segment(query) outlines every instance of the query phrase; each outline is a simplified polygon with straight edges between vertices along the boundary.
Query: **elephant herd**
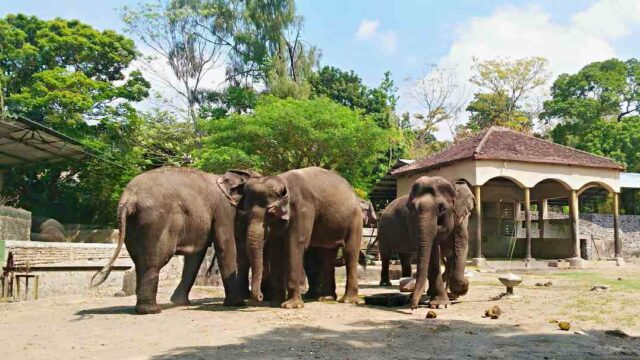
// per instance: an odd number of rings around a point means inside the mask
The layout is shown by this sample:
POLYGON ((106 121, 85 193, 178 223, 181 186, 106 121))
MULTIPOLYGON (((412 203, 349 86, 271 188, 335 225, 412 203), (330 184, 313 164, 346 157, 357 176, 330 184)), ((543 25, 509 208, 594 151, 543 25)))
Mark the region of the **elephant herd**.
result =
POLYGON ((411 258, 417 253, 417 273, 416 286, 411 298, 411 307, 416 308, 424 290, 425 282, 429 279, 430 306, 435 307, 449 304, 449 295, 460 296, 467 292, 468 282, 463 275, 468 244, 467 221, 475 200, 466 184, 453 184, 440 177, 420 177, 413 185, 409 195, 398 198, 376 219, 372 208, 361 202, 348 182, 334 172, 316 167, 292 170, 275 176, 264 176, 252 171, 231 170, 220 176, 193 169, 166 167, 145 172, 132 179, 124 190, 118 205, 119 238, 116 249, 108 264, 92 277, 91 286, 97 286, 105 281, 124 243, 135 265, 136 279, 136 313, 148 314, 161 312, 156 300, 160 270, 175 255, 184 255, 183 275, 170 300, 177 305, 189 305, 188 296, 209 246, 213 244, 225 292, 224 306, 242 306, 248 298, 253 304, 268 300, 284 308, 303 308, 303 299, 336 300, 335 272, 336 256, 341 247, 347 278, 345 291, 339 302, 359 303, 357 270, 361 244, 363 223, 378 221, 378 238, 382 260, 381 285, 390 285, 388 271, 391 252, 398 252, 401 258, 404 276, 411 276, 411 258), (309 289, 302 295, 305 278, 309 289), (443 275, 440 270, 441 260, 446 267, 443 275))

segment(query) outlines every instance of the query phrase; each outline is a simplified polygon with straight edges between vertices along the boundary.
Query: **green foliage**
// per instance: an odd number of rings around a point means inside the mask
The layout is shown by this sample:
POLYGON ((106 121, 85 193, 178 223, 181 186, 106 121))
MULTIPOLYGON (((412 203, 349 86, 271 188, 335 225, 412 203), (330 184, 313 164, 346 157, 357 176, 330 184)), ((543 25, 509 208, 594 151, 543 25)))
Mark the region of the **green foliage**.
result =
POLYGON ((614 119, 618 121, 622 120, 625 116, 638 115, 640 110, 640 62, 636 59, 630 59, 625 62, 618 59, 610 59, 605 61, 591 63, 584 67, 577 73, 572 75, 564 74, 560 75, 551 88, 552 99, 544 102, 544 112, 540 115, 544 120, 559 119, 564 122, 578 122, 586 125, 601 119, 614 119))
POLYGON ((516 106, 514 107, 509 97, 502 93, 476 93, 473 100, 468 105, 466 109, 470 114, 469 120, 466 127, 473 132, 479 131, 488 127, 496 125, 511 128, 520 131, 530 130, 532 127, 532 123, 528 116, 516 106))
POLYGON ((3 41, 0 50, 0 59, 2 94, 9 112, 21 114, 36 120, 67 127, 81 126, 82 118, 88 116, 99 117, 128 111, 128 107, 113 105, 121 100, 138 101, 148 95, 149 84, 144 80, 139 72, 133 71, 127 79, 123 71, 135 57, 134 42, 112 31, 98 31, 75 20, 70 21, 59 19, 45 21, 23 15, 9 15, 0 21, 0 38, 9 40, 3 41))
POLYGON ((626 166, 628 172, 640 172, 640 116, 623 117, 620 121, 614 122, 601 119, 593 121, 591 124, 585 125, 583 123, 575 122, 557 125, 550 133, 554 141, 560 143, 582 150, 599 155, 611 158, 626 166))
POLYGON ((345 71, 335 67, 325 66, 318 70, 310 80, 312 97, 327 97, 340 104, 355 109, 361 109, 366 115, 370 115, 381 128, 388 128, 392 126, 395 107, 398 97, 395 95, 397 90, 389 72, 385 72, 383 80, 379 86, 375 88, 370 88, 365 85, 360 77, 352 71, 345 71))
POLYGON ((258 97, 257 93, 253 88, 245 86, 236 86, 232 85, 227 87, 221 91, 200 91, 198 102, 200 103, 200 118, 205 119, 219 119, 224 117, 231 113, 240 114, 246 113, 256 106, 258 97))
POLYGON ((272 96, 265 96, 260 99, 254 113, 247 115, 232 115, 227 118, 207 122, 204 126, 208 135, 205 139, 203 148, 195 151, 196 166, 206 171, 222 172, 230 168, 252 168, 265 174, 276 174, 292 169, 310 166, 318 166, 337 171, 350 181, 356 187, 367 188, 371 185, 370 178, 375 175, 372 170, 392 139, 397 135, 392 131, 378 128, 371 118, 348 108, 337 104, 326 98, 318 98, 309 100, 279 99, 272 96))

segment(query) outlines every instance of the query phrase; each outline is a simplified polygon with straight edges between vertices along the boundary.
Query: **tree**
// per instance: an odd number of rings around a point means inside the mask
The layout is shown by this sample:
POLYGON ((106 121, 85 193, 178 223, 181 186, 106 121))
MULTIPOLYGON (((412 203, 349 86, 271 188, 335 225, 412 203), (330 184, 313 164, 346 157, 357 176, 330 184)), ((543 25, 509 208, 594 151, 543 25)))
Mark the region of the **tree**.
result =
POLYGON ((271 96, 264 96, 259 101, 253 113, 245 115, 232 115, 227 118, 208 121, 205 128, 208 135, 205 139, 203 148, 198 150, 194 154, 197 166, 207 171, 220 172, 232 167, 251 168, 266 174, 274 174, 301 167, 318 166, 337 171, 357 187, 367 189, 370 185, 374 166, 385 152, 394 132, 381 129, 375 125, 372 119, 348 108, 337 104, 326 98, 320 98, 309 100, 281 99, 271 96))
POLYGON ((391 76, 391 72, 386 72, 380 85, 374 88, 370 88, 363 83, 361 78, 354 71, 345 71, 335 67, 328 66, 324 66, 317 71, 310 79, 312 97, 327 97, 339 104, 346 106, 352 109, 361 109, 365 115, 370 115, 381 128, 390 128, 394 123, 394 112, 396 104, 398 98, 396 94, 397 90, 391 76))
POLYGON ((466 109, 470 114, 469 120, 465 127, 473 133, 494 125, 508 127, 520 131, 529 131, 532 127, 532 122, 525 112, 518 107, 512 106, 509 98, 502 93, 476 93, 473 100, 469 103, 466 109))
POLYGON ((432 67, 430 72, 423 78, 414 82, 412 90, 413 95, 425 109, 426 111, 422 118, 425 123, 425 129, 429 126, 434 126, 442 122, 446 123, 453 137, 455 136, 457 128, 459 124, 459 115, 463 108, 466 98, 465 89, 461 88, 457 83, 457 78, 454 72, 448 69, 432 67))
POLYGON ((149 84, 137 70, 126 76, 124 71, 136 57, 134 42, 112 31, 98 31, 87 25, 74 20, 55 19, 46 21, 23 15, 9 15, 0 21, 0 36, 3 40, 1 45, 0 60, 2 95, 6 108, 9 112, 24 115, 37 121, 49 123, 61 130, 73 132, 86 128, 85 119, 97 120, 113 116, 124 118, 132 109, 126 101, 140 101, 148 95, 149 84))
POLYGON ((576 121, 588 124, 601 119, 611 119, 620 122, 624 117, 640 114, 640 61, 632 58, 624 62, 618 59, 610 59, 605 61, 588 64, 575 74, 563 74, 558 77, 551 88, 552 99, 544 102, 544 111, 541 116, 546 120, 558 119, 563 122, 576 121))
POLYGON ((467 106, 467 111, 471 112, 474 119, 467 128, 469 130, 478 129, 495 124, 505 125, 521 131, 529 131, 538 108, 537 104, 538 98, 534 95, 548 80, 547 60, 539 57, 511 60, 496 60, 480 61, 476 58, 472 67, 474 75, 470 78, 470 82, 486 92, 481 92, 474 94, 474 100, 467 106))
POLYGON ((191 122, 197 133, 198 100, 204 78, 209 71, 219 65, 219 59, 224 53, 225 45, 217 41, 218 37, 228 39, 236 16, 230 7, 219 6, 215 13, 209 12, 205 18, 200 11, 200 0, 159 0, 154 3, 139 4, 137 8, 123 7, 122 18, 126 25, 126 31, 134 35, 161 59, 161 65, 154 64, 156 57, 146 58, 146 68, 180 97, 184 104, 176 109, 191 122), (200 25, 206 20, 210 26, 208 32, 203 32, 200 25), (205 36, 212 33, 217 34, 216 38, 205 36), (169 65, 171 74, 163 67, 169 65))

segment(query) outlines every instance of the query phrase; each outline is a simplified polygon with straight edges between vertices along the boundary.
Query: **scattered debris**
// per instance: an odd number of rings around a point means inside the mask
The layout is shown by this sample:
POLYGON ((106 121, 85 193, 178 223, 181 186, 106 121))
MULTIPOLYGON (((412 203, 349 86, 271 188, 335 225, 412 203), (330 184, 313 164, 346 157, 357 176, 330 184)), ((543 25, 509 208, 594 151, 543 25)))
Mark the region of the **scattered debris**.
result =
POLYGON ((620 338, 627 338, 630 336, 621 330, 617 329, 614 330, 606 330, 604 334, 620 338))
POLYGON ((618 281, 622 281, 624 279, 622 277, 618 277, 617 279, 618 281))
POLYGON ((485 317, 488 317, 492 319, 498 319, 499 317, 502 313, 501 309, 496 304, 485 311, 485 317))
POLYGON ((596 285, 591 288, 591 291, 606 291, 610 289, 611 287, 608 285, 596 285))
POLYGON ((543 287, 548 287, 553 285, 554 284, 550 281, 546 281, 548 282, 538 282, 534 285, 536 286, 543 287))
POLYGON ((559 321, 558 324, 559 328, 564 331, 568 331, 571 327, 571 324, 569 322, 563 321, 559 321))
POLYGON ((559 321, 555 319, 551 319, 550 321, 549 319, 549 323, 559 323, 559 321))
POLYGON ((426 318, 429 319, 435 319, 437 316, 436 312, 432 310, 429 310, 427 313, 426 318))
POLYGON ((580 330, 576 330, 575 329, 574 334, 587 336, 587 335, 584 331, 580 330))

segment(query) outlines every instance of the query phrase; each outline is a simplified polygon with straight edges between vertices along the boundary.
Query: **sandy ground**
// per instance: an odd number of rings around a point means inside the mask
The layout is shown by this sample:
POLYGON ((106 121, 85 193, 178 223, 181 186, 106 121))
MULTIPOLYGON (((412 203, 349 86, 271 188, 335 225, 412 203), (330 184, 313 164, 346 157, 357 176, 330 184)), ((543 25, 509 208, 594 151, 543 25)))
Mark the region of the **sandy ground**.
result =
MULTIPOLYGON (((0 304, 0 358, 5 359, 423 359, 487 359, 640 358, 640 263, 622 268, 601 265, 591 270, 524 273, 524 284, 516 289, 522 300, 490 300, 504 290, 497 280, 497 273, 474 272, 469 295, 447 309, 437 310, 437 319, 424 319, 428 309, 389 308, 331 303, 306 303, 304 309, 293 310, 265 307, 228 308, 221 306, 222 291, 199 288, 192 292, 193 306, 173 308, 165 304, 162 314, 141 316, 131 314, 135 298, 73 296, 0 304), (483 317, 484 310, 498 304, 504 314, 496 320, 483 317), (610 285, 612 289, 602 292, 590 291, 591 286, 600 284, 610 285), (557 320, 571 322, 570 331, 558 330, 557 320), (534 286, 538 282, 552 281, 554 285, 547 287, 534 286)), ((363 276, 370 279, 361 281, 361 293, 370 294, 396 291, 377 287, 378 269, 369 268, 363 276)), ((172 289, 164 288, 159 295, 160 302, 167 304, 172 289)))

